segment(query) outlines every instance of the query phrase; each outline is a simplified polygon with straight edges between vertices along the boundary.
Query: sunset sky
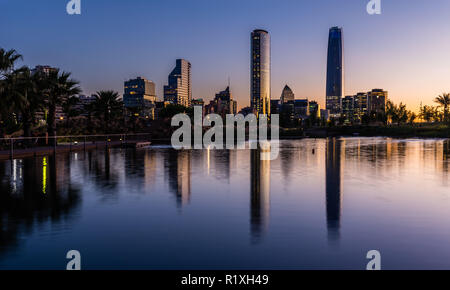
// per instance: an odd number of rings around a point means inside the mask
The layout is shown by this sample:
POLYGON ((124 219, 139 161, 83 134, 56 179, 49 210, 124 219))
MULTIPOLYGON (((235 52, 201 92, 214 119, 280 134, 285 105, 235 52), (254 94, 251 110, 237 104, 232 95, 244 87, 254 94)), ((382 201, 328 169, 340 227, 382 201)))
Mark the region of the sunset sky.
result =
POLYGON ((162 100, 164 86, 177 58, 184 58, 192 62, 193 98, 212 99, 215 93, 225 88, 230 76, 232 92, 240 108, 249 105, 250 32, 257 27, 270 31, 272 42, 272 99, 279 98, 285 83, 292 88, 297 98, 308 98, 324 104, 328 28, 341 25, 344 29, 345 71, 345 95, 377 88, 388 90, 390 98, 396 102, 405 101, 410 109, 417 110, 421 102, 432 105, 434 97, 443 92, 450 92, 450 0, 382 0, 382 15, 368 15, 366 11, 367 0, 126 0, 82 0, 82 16, 70 16, 65 13, 66 0, 0 0, 0 47, 17 50, 24 55, 24 65, 48 64, 72 72, 74 77, 80 81, 85 94, 104 89, 113 89, 123 93, 123 81, 140 75, 155 82, 158 96, 162 100))

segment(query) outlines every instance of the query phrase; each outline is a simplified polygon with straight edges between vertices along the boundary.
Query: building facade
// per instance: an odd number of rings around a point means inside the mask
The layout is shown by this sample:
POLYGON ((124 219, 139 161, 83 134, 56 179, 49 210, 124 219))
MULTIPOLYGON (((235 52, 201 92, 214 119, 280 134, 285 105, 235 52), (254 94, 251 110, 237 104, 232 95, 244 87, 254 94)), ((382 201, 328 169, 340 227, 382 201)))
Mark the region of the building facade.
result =
POLYGON ((368 115, 368 95, 367 93, 359 92, 361 93, 357 93, 354 97, 354 121, 360 123, 362 122, 363 118, 363 116, 368 115))
POLYGON ((173 104, 176 104, 188 107, 191 105, 192 95, 191 72, 191 63, 183 59, 176 59, 176 66, 173 70, 168 77, 168 85, 164 86, 164 100, 173 104))
POLYGON ((349 96, 342 98, 342 112, 341 116, 344 117, 342 120, 344 124, 358 124, 372 122, 379 122, 384 120, 386 111, 386 104, 388 96, 388 92, 381 89, 374 89, 371 91, 366 93, 362 92, 349 96))
POLYGON ((153 82, 141 77, 137 77, 136 79, 131 79, 128 81, 124 82, 124 93, 123 98, 124 106, 129 115, 130 113, 146 118, 151 119, 155 118, 154 110, 155 110, 156 95, 155 90, 155 85, 153 82))
POLYGON ((256 114, 255 110, 251 107, 246 107, 242 108, 239 112, 239 114, 243 114, 241 115, 246 116, 250 114, 256 114))
POLYGON ((320 118, 320 105, 315 101, 310 101, 309 104, 309 113, 312 118, 320 118))
POLYGON ((293 92, 288 85, 286 85, 283 90, 280 98, 281 104, 282 104, 286 103, 290 101, 294 101, 295 100, 295 96, 293 92))
POLYGON ((331 117, 339 117, 342 112, 342 100, 344 89, 344 66, 343 43, 343 32, 342 28, 336 27, 332 27, 329 31, 327 66, 326 91, 326 109, 330 111, 331 117))
POLYGON ((281 105, 281 101, 276 99, 272 99, 270 103, 271 103, 271 114, 280 114, 281 105))
POLYGON ((295 106, 294 101, 289 101, 289 102, 282 104, 280 104, 280 125, 283 127, 290 127, 296 125, 296 121, 295 106))
POLYGON ((220 92, 216 94, 215 99, 210 102, 205 108, 206 113, 208 114, 215 113, 221 115, 224 119, 227 114, 231 114, 236 115, 237 113, 237 102, 233 100, 231 92, 229 87, 228 86, 225 90, 220 92))
POLYGON ((53 67, 46 65, 38 65, 33 69, 30 71, 33 73, 42 73, 48 75, 53 72, 54 73, 59 71, 58 68, 53 67))
POLYGON ((296 118, 301 119, 305 119, 309 117, 309 100, 307 99, 296 99, 298 100, 294 100, 294 106, 295 114, 296 118))
POLYGON ((256 29, 251 34, 251 95, 251 101, 250 99, 251 107, 259 114, 265 114, 270 116, 271 83, 271 59, 270 36, 268 32, 264 30, 256 29))
POLYGON ((342 103, 342 115, 344 118, 344 122, 347 123, 353 123, 354 119, 354 112, 355 114, 354 105, 354 96, 347 96, 343 98, 342 103))
POLYGON ((386 110, 386 105, 388 97, 388 92, 381 89, 374 89, 370 92, 368 92, 368 110, 370 114, 385 114, 386 110))
POLYGON ((204 118, 206 114, 206 112, 205 108, 206 108, 204 100, 201 98, 197 98, 199 99, 192 99, 191 102, 191 107, 197 107, 201 108, 202 112, 202 118, 204 118))
POLYGON ((320 109, 320 119, 326 122, 330 120, 330 115, 329 110, 325 109, 320 109))

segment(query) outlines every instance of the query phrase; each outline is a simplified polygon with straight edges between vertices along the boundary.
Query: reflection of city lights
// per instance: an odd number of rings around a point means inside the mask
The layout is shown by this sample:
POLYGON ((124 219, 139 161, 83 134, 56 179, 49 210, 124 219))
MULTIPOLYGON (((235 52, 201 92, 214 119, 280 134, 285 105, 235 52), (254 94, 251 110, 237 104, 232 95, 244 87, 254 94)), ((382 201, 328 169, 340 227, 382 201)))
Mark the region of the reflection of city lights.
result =
POLYGON ((207 173, 209 176, 210 172, 210 145, 208 145, 206 149, 207 151, 207 173))
POLYGON ((12 181, 13 185, 13 192, 16 192, 17 190, 17 176, 16 172, 17 168, 17 160, 15 159, 11 162, 13 162, 12 175, 13 183, 12 181))
POLYGON ((46 189, 47 175, 46 177, 47 173, 47 165, 48 165, 47 161, 47 157, 44 157, 43 160, 43 172, 42 179, 43 177, 42 184, 42 190, 43 194, 46 194, 46 189))

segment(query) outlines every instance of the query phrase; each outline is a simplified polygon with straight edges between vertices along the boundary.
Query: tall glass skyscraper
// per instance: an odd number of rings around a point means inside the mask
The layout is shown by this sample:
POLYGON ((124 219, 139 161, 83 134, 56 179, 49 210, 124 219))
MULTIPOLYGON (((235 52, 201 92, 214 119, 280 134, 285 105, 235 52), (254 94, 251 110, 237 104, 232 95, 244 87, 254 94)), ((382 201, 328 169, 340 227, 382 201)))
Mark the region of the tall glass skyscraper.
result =
POLYGON ((189 107, 191 102, 192 97, 191 76, 191 63, 183 59, 176 59, 176 66, 171 73, 168 78, 168 85, 164 87, 164 100, 172 103, 181 105, 189 107))
POLYGON ((331 117, 339 117, 342 112, 342 98, 344 91, 344 70, 343 47, 343 32, 342 28, 336 27, 332 27, 329 31, 328 51, 327 68, 326 95, 326 109, 329 110, 331 117))
POLYGON ((255 110, 257 114, 266 114, 270 117, 271 82, 271 59, 270 36, 268 32, 264 30, 256 29, 251 34, 251 107, 255 110))

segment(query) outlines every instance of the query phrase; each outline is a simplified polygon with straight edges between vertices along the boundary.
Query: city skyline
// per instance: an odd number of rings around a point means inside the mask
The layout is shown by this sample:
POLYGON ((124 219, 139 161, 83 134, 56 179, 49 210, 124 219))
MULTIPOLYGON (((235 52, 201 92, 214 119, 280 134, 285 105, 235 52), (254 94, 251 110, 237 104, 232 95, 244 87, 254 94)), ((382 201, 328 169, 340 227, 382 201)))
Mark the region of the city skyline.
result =
POLYGON ((248 33, 256 28, 268 29, 272 37, 272 99, 277 99, 287 83, 298 97, 318 101, 323 108, 325 104, 325 93, 327 30, 333 26, 344 27, 346 40, 345 75, 346 83, 344 95, 351 95, 374 88, 382 88, 388 91, 393 102, 405 101, 410 109, 417 111, 420 104, 432 104, 435 96, 450 89, 450 85, 445 77, 450 71, 450 59, 446 56, 450 46, 444 24, 445 20, 437 15, 448 10, 450 4, 446 1, 436 1, 433 6, 401 0, 394 3, 384 3, 382 15, 372 16, 366 14, 362 1, 350 1, 341 5, 328 1, 320 1, 316 4, 303 2, 299 3, 287 1, 282 7, 277 6, 275 1, 269 1, 257 9, 260 14, 248 13, 255 1, 246 1, 236 12, 237 2, 229 1, 219 3, 212 8, 222 11, 215 22, 206 11, 207 1, 193 1, 190 5, 180 2, 180 6, 158 3, 151 9, 147 2, 137 1, 138 10, 116 1, 99 1, 95 3, 83 3, 83 14, 77 18, 66 15, 64 9, 50 2, 26 3, 27 9, 16 9, 23 1, 0 1, 0 5, 9 13, 2 20, 1 27, 8 27, 8 33, 2 33, 1 47, 16 49, 25 56, 24 63, 31 65, 47 64, 72 72, 74 77, 80 81, 85 94, 90 94, 101 89, 113 89, 119 92, 124 81, 140 76, 155 82, 158 99, 162 99, 164 86, 175 58, 185 58, 192 63, 193 98, 212 99, 218 89, 224 87, 229 76, 232 90, 240 108, 249 106, 250 78, 248 72, 249 50, 248 33), (119 12, 127 15, 125 19, 150 14, 156 17, 134 32, 122 33, 131 27, 123 22, 115 24, 110 22, 119 12), (182 17, 170 25, 162 19, 171 11, 179 15, 183 9, 193 11, 197 19, 185 27, 176 26, 187 17, 182 17), (221 22, 230 10, 235 12, 236 21, 232 24, 221 22), (141 36, 143 44, 151 42, 151 46, 130 45, 130 38, 141 36), (286 20, 281 22, 276 12, 286 11, 286 20), (21 24, 14 19, 19 14, 29 20, 21 24), (99 24, 97 16, 105 19, 105 24, 99 24), (212 23, 206 28, 199 28, 206 23, 212 23), (175 26, 180 31, 173 37, 175 26), (172 40, 167 42, 168 35, 172 35, 172 40), (149 35, 142 38, 143 31, 149 35), (52 25, 56 20, 60 25, 52 25))
POLYGON ((97 0, 0 0, 0 139, 0 270, 97 270, 148 271, 150 284, 192 288, 238 287, 283 289, 279 281, 296 286, 303 270, 450 270, 450 194, 450 32, 448 15, 450 0, 419 1, 401 0, 97 0))

